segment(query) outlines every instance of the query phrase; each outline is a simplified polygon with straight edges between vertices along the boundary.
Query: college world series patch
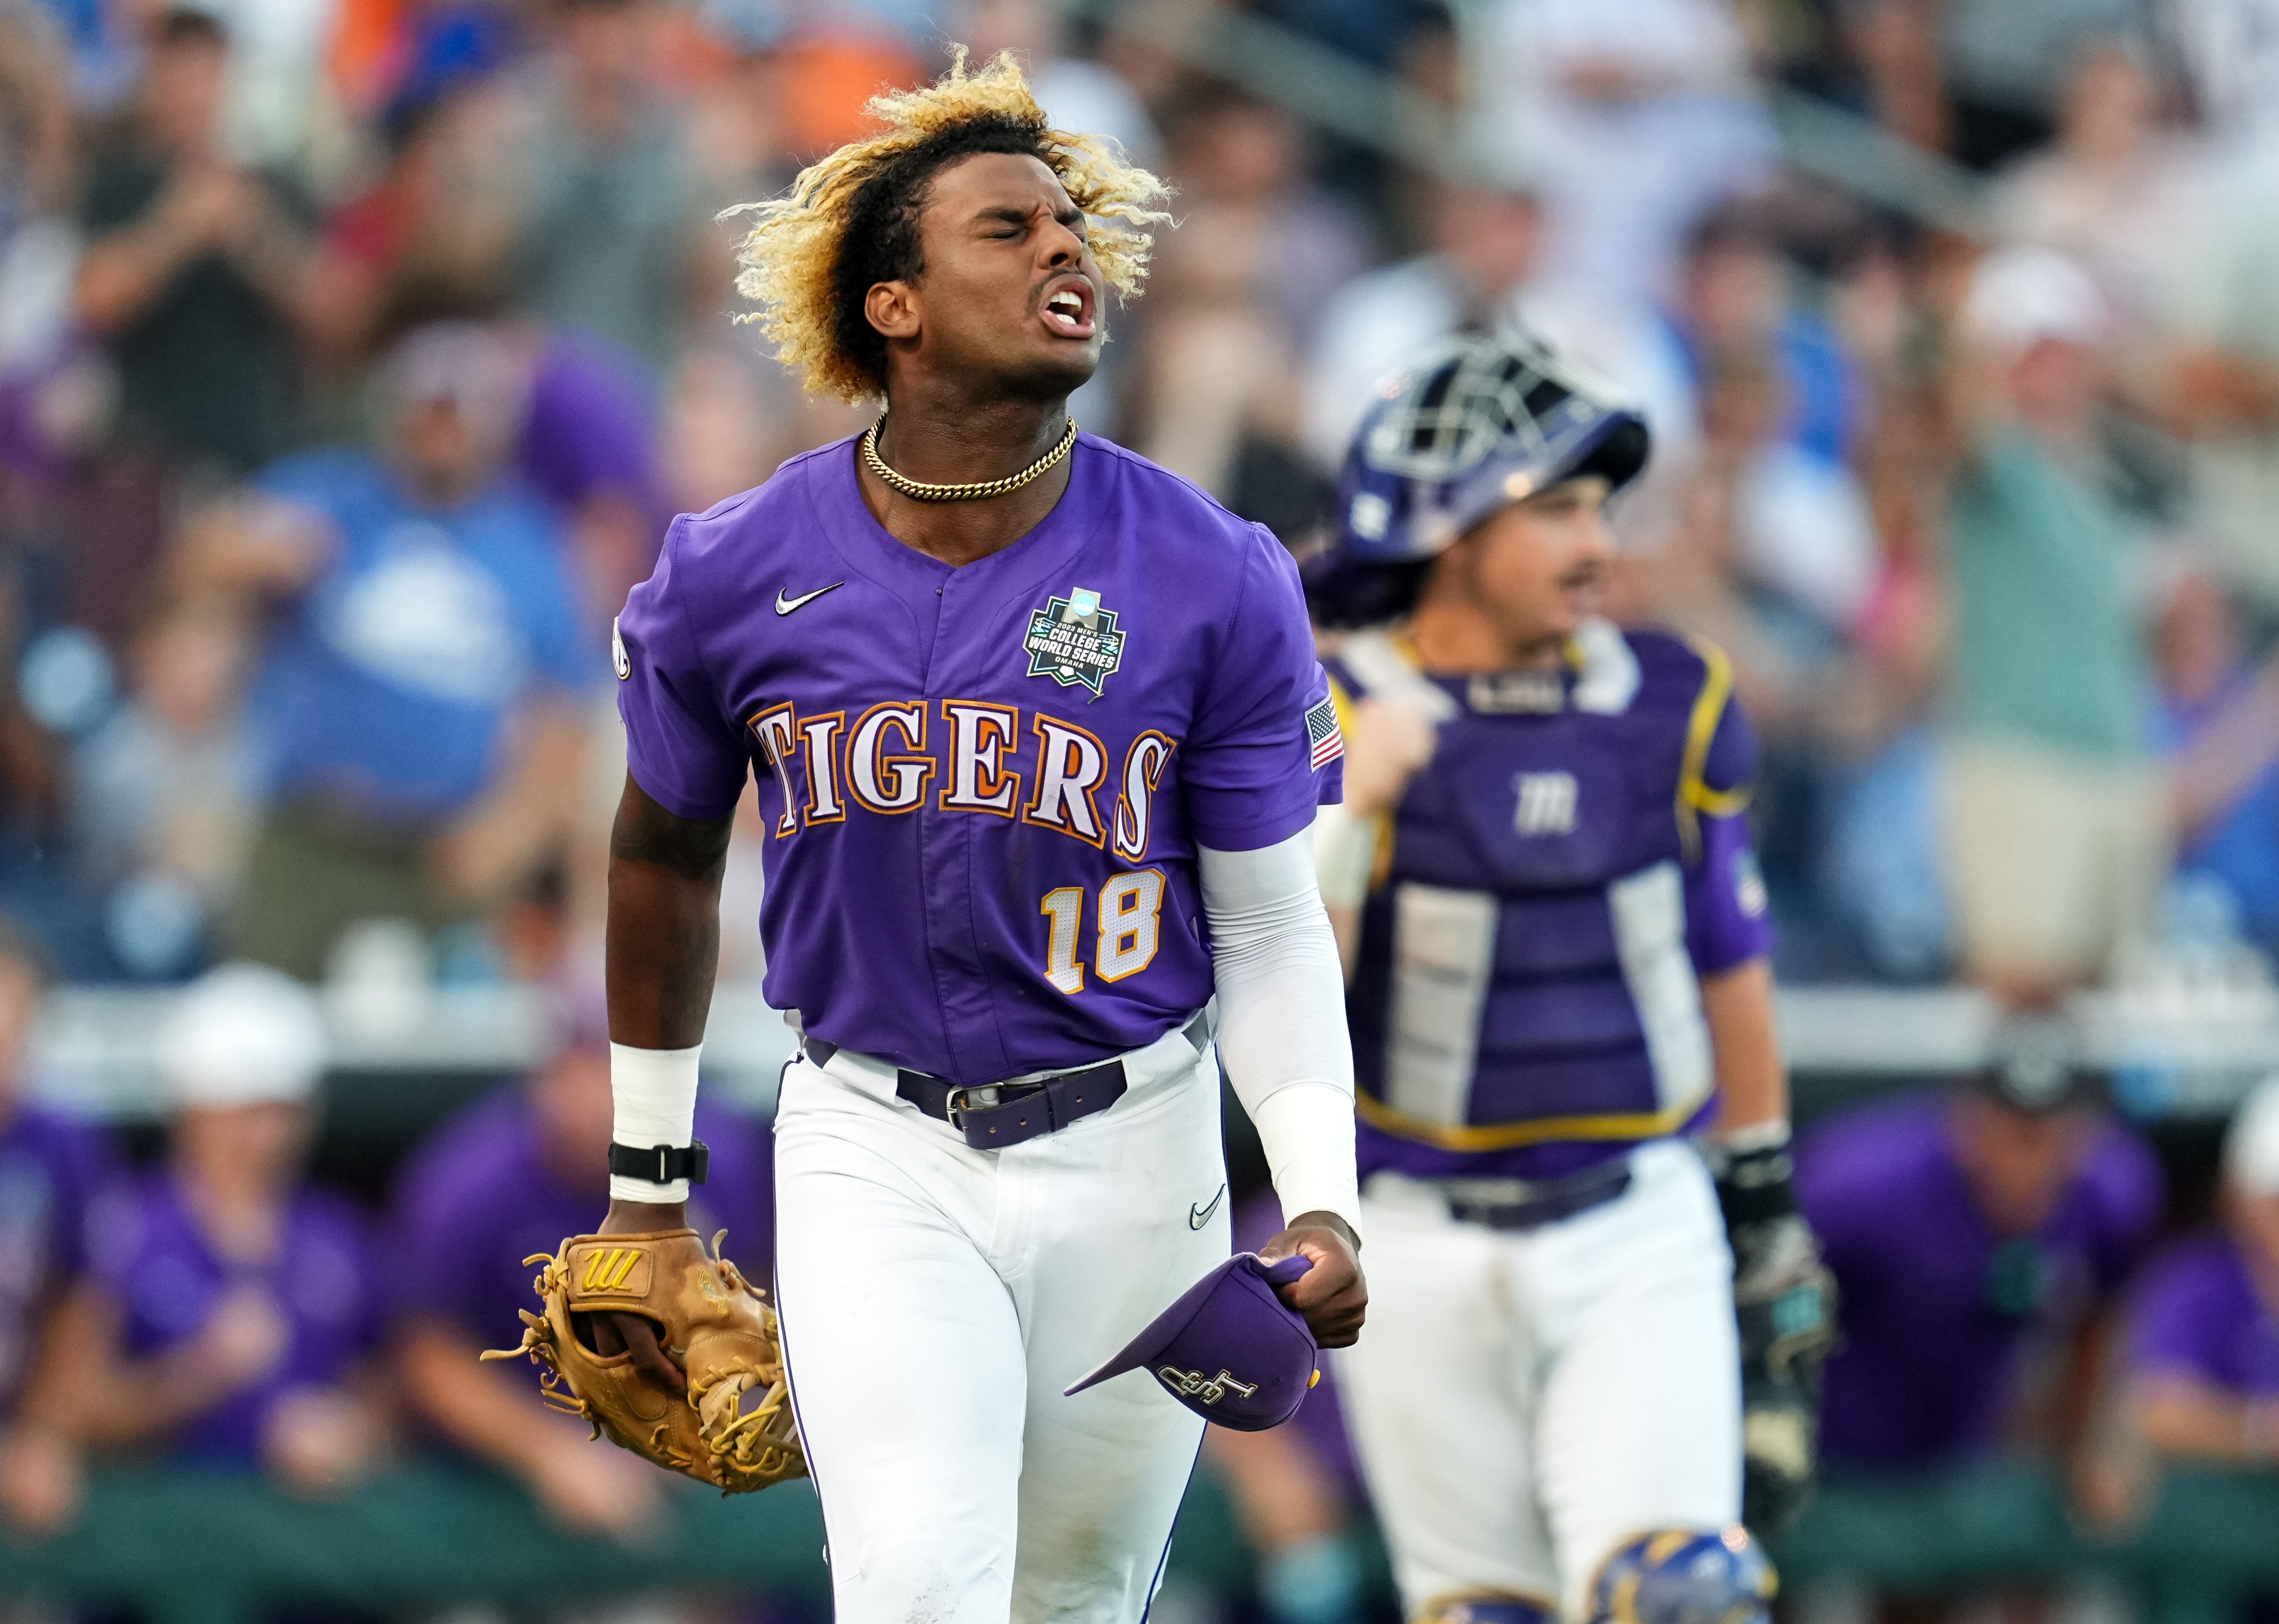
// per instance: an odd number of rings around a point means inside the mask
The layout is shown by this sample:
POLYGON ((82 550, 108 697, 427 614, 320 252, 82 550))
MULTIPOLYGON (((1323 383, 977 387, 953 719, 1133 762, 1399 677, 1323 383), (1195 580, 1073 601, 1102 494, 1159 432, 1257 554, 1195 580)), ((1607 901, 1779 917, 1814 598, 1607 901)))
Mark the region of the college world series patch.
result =
POLYGON ((1118 670, 1126 634, 1118 629, 1116 612, 1101 608, 1098 593, 1076 588, 1066 598, 1055 596, 1032 615, 1023 643, 1030 659, 1029 676, 1049 676, 1063 686, 1084 686, 1099 697, 1108 677, 1118 670))

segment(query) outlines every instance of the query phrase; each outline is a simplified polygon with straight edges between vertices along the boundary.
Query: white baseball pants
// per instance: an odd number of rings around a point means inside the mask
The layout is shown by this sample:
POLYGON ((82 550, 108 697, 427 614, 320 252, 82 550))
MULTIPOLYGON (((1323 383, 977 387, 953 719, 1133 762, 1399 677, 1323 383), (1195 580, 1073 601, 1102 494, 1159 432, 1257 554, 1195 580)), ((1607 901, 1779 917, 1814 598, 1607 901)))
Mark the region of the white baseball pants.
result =
POLYGON ((1370 1319, 1358 1344, 1334 1356, 1347 1420, 1412 1617, 1440 1599, 1485 1593, 1517 1596, 1583 1620, 1595 1571, 1615 1547, 1645 1532, 1674 1528, 1717 1528, 1739 1519, 1741 1484, 1740 1402, 1730 1258, 1711 1178, 1691 1145, 1664 1139, 1633 1153, 1631 1188, 1613 1202, 1529 1232, 1500 1232, 1454 1219, 1431 1188, 1388 1173, 1372 1176, 1363 1192, 1370 1319))
POLYGON ((838 1624, 1136 1624, 1147 1613, 1204 1427, 1142 1373, 1117 1378, 1070 1398, 1061 1390, 1112 1354, 1230 1251, 1216 1060, 1177 1032, 1124 1057, 1129 1092, 1110 1109, 1013 1148, 985 1153, 894 1096, 894 1069, 842 1050, 823 1069, 801 1056, 787 1069, 776 1117, 778 1297, 794 1406, 823 1508, 838 1624))

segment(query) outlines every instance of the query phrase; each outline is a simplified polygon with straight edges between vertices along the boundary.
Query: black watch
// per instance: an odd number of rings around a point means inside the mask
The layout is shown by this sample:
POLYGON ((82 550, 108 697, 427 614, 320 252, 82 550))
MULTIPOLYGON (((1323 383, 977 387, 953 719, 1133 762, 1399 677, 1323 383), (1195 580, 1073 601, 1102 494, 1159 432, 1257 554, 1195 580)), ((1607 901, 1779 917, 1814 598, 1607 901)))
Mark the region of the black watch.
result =
POLYGON ((694 1184, 706 1184, 709 1168, 709 1147, 701 1140, 679 1148, 663 1145, 642 1148, 612 1142, 609 1148, 608 1167, 610 1175, 646 1181, 662 1185, 685 1178, 694 1184))

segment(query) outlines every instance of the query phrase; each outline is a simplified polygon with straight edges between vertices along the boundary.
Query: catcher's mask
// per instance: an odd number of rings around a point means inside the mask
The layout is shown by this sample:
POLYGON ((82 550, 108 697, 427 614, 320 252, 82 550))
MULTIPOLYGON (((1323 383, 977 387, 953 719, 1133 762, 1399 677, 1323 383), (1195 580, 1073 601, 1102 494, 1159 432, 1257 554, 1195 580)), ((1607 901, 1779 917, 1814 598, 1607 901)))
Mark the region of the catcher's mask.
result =
POLYGON ((1399 618, 1413 606, 1431 561, 1469 529, 1500 509, 1572 478, 1598 473, 1618 490, 1643 469, 1648 452, 1647 427, 1639 413, 1557 361, 1539 341, 1516 332, 1453 336, 1380 384, 1347 455, 1339 482, 1339 530, 1334 543, 1304 567, 1307 596, 1316 621, 1328 628, 1368 625, 1399 618))

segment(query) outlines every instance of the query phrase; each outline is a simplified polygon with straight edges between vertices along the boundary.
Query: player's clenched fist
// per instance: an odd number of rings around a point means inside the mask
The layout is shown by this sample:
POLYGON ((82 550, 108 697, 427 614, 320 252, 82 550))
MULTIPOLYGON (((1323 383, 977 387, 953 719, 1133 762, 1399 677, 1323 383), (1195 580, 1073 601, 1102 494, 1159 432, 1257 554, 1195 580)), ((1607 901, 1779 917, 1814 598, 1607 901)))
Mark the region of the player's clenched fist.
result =
POLYGON ((1311 1259, 1314 1268, 1277 1292, 1284 1303, 1304 1318, 1317 1344, 1325 1348, 1347 1347, 1356 1343, 1367 1313, 1368 1293, 1358 1256, 1360 1242, 1345 1221, 1327 1212, 1305 1213, 1260 1250, 1260 1259, 1268 1262, 1299 1254, 1311 1259))

